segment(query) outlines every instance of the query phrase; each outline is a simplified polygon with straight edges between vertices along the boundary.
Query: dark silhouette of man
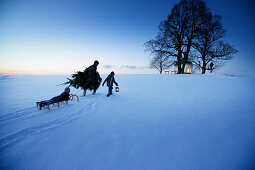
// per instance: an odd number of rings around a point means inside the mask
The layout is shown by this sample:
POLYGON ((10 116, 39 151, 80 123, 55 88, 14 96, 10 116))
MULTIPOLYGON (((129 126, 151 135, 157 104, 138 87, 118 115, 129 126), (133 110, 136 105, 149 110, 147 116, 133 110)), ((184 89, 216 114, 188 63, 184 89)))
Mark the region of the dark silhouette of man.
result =
MULTIPOLYGON (((88 75, 87 73, 88 79, 88 81, 84 87, 83 97, 84 96, 86 96, 86 92, 89 87, 91 86, 95 86, 97 79, 97 67, 99 64, 100 63, 96 60, 96 61, 93 62, 95 63, 87 68, 88 75)), ((93 94, 93 96, 96 92, 96 89, 94 87, 93 94)))

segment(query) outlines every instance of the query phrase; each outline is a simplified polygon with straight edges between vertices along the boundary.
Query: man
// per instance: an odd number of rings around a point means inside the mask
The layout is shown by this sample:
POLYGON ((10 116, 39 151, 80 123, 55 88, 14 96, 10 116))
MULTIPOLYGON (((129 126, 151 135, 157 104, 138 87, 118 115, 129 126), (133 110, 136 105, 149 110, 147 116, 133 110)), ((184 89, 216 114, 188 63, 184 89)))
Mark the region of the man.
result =
MULTIPOLYGON (((99 64, 100 63, 96 60, 95 62, 94 60, 94 64, 90 66, 86 69, 87 71, 88 81, 84 87, 83 97, 84 96, 86 96, 86 92, 89 87, 91 86, 95 86, 97 79, 97 67, 99 64)), ((96 89, 94 87, 93 94, 93 96, 96 92, 96 89)))

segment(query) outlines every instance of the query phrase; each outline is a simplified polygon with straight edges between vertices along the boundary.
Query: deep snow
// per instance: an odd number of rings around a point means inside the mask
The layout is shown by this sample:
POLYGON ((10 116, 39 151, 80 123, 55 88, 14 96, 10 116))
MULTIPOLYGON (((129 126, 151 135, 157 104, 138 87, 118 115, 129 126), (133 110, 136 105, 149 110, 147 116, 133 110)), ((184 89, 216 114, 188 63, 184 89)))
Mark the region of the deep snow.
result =
MULTIPOLYGON (((71 101, 68 105, 62 104, 60 108, 52 107, 50 111, 46 110, 38 110, 35 105, 36 101, 48 99, 61 93, 65 87, 56 85, 65 82, 67 76, 0 76, 0 87, 1 91, 0 100, 0 169, 96 169, 181 169, 209 170, 222 169, 253 169, 255 158, 255 78, 234 77, 219 75, 116 75, 115 77, 120 86, 120 91, 107 99, 107 87, 101 87, 96 95, 89 94, 85 97, 80 98, 80 102, 71 101)), ((80 96, 83 92, 76 89, 71 89, 71 93, 76 93, 80 96)))

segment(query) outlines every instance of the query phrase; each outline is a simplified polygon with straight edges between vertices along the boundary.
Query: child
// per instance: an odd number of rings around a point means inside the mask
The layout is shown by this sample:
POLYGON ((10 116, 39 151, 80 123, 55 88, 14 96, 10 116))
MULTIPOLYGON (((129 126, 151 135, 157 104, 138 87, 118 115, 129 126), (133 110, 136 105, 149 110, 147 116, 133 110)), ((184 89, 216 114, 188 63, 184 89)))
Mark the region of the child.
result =
POLYGON ((40 111, 42 107, 45 106, 55 103, 63 101, 65 101, 69 100, 69 98, 70 88, 68 87, 66 87, 63 93, 62 92, 59 96, 53 97, 53 98, 49 100, 45 100, 40 102, 36 102, 38 108, 39 105, 39 107, 40 111))
POLYGON ((118 85, 118 84, 115 80, 114 75, 115 75, 113 71, 112 71, 105 80, 102 85, 103 87, 105 83, 107 80, 107 86, 109 87, 109 91, 107 95, 108 98, 112 93, 113 85, 114 82, 117 87, 118 85))

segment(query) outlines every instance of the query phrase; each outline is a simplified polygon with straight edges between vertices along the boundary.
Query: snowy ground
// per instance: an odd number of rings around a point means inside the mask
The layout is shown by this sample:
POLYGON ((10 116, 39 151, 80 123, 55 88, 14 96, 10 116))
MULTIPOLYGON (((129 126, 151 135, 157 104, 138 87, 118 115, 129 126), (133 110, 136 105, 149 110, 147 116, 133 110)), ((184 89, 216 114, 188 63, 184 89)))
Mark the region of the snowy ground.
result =
MULTIPOLYGON (((255 169, 255 78, 208 75, 117 75, 116 80, 120 86, 120 93, 116 93, 109 98, 106 97, 107 87, 101 87, 96 95, 89 94, 85 97, 81 98, 79 103, 72 101, 68 105, 62 104, 60 108, 54 107, 50 110, 38 110, 35 105, 36 101, 47 99, 62 93, 64 86, 55 86, 66 81, 66 76, 0 76, 0 87, 1 91, 0 100, 0 169, 30 170, 41 169, 100 169, 104 170, 111 169, 143 169, 206 170, 218 170, 255 169)), ((71 93, 82 95, 82 91, 71 89, 71 93)))

